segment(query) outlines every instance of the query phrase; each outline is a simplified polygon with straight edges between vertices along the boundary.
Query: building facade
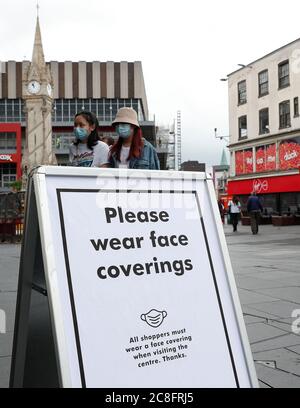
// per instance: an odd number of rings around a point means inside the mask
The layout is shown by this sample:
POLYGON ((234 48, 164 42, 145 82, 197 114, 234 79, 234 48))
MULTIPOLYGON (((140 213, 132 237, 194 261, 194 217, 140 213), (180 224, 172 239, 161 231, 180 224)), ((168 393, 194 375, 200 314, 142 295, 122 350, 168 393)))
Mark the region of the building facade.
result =
MULTIPOLYGON (((141 61, 130 62, 126 61, 117 62, 88 61, 47 61, 45 65, 45 72, 49 72, 49 78, 45 81, 51 84, 51 94, 47 96, 52 105, 51 109, 52 147, 58 165, 68 165, 69 145, 74 140, 73 131, 74 115, 83 110, 93 111, 97 116, 99 121, 99 137, 109 135, 116 137, 111 124, 119 108, 126 106, 136 110, 143 134, 146 139, 156 146, 156 129, 155 122, 149 118, 148 107, 141 61)), ((33 134, 26 139, 26 135, 29 119, 31 129, 35 126, 32 121, 37 119, 33 109, 32 119, 28 113, 33 106, 29 106, 34 98, 34 94, 28 94, 29 86, 34 80, 29 74, 34 61, 8 61, 1 63, 0 80, 0 190, 7 188, 10 182, 20 178, 22 169, 22 154, 24 158, 28 144, 32 142, 33 134), (12 126, 7 130, 8 125, 12 126)), ((166 152, 162 151, 158 154, 163 170, 166 161, 166 152)), ((34 50, 37 46, 37 32, 40 36, 39 23, 37 19, 34 50)), ((41 37, 38 45, 39 53, 43 53, 41 37)), ((39 98, 39 102, 47 98, 46 94, 39 98)), ((45 93, 50 91, 49 86, 45 93)), ((39 96, 38 92, 35 96, 39 96)))
POLYGON ((267 55, 228 75, 229 102, 230 154, 230 177, 228 183, 228 194, 239 196, 244 204, 247 197, 253 190, 261 195, 264 206, 271 208, 278 213, 295 212, 300 206, 300 122, 299 109, 300 87, 300 39, 299 39, 267 55))

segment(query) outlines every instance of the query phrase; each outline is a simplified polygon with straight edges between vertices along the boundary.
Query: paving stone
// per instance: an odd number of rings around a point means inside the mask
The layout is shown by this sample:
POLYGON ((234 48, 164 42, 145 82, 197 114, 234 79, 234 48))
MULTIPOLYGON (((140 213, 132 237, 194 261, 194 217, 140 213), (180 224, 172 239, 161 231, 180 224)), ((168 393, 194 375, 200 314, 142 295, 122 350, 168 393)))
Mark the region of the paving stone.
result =
POLYGON ((291 317, 292 313, 295 309, 300 309, 300 307, 299 307, 293 303, 279 300, 279 301, 270 302, 266 302, 253 304, 251 305, 252 309, 253 309, 260 313, 261 312, 269 313, 271 316, 272 314, 281 318, 286 318, 291 317))
MULTIPOLYGON (((296 335, 289 333, 280 330, 281 334, 272 338, 259 340, 255 341, 251 343, 251 349, 253 353, 263 351, 268 351, 277 349, 282 348, 288 348, 288 347, 300 345, 300 337, 296 335)), ((251 329, 252 325, 248 325, 250 326, 247 326, 247 332, 251 329)))
POLYGON ((270 386, 265 383, 261 381, 257 381, 259 382, 259 388, 272 388, 270 386))
POLYGON ((298 353, 300 357, 300 345, 296 345, 298 346, 293 346, 287 347, 287 349, 294 352, 294 353, 298 353))
MULTIPOLYGON (((300 307, 300 287, 286 287, 282 288, 264 289, 261 289, 257 292, 265 295, 275 297, 282 300, 287 301, 294 302, 294 303, 299 305, 299 309, 300 307)), ((297 308, 296 305, 295 308, 297 308)))
POLYGON ((11 332, 4 334, 0 334, 0 357, 4 357, 11 356, 12 352, 13 334, 13 332, 11 332))
POLYGON ((254 305, 249 306, 243 305, 242 304, 242 309, 244 314, 249 315, 255 317, 261 318, 265 318, 266 320, 271 319, 280 319, 280 316, 266 312, 262 310, 259 310, 253 307, 254 305))
POLYGON ((266 361, 275 362, 276 368, 281 370, 295 374, 300 376, 300 355, 298 355, 293 352, 286 349, 281 348, 276 350, 259 352, 254 354, 254 360, 256 361, 260 360, 261 361, 266 361))
POLYGON ((244 315, 244 320, 246 325, 262 322, 265 322, 266 320, 266 319, 262 317, 260 318, 261 317, 256 317, 249 315, 245 314, 247 315, 244 315))
POLYGON ((238 290, 240 301, 242 305, 250 305, 258 303, 274 301, 279 300, 276 298, 268 295, 268 296, 260 294, 255 292, 242 289, 238 288, 238 290))
POLYGON ((279 370, 267 367, 260 364, 255 364, 258 379, 263 381, 270 385, 274 388, 300 388, 300 377, 293 374, 286 373, 279 370))
POLYGON ((255 323, 257 324, 248 325, 247 327, 247 331, 249 338, 250 343, 251 345, 264 340, 267 340, 279 337, 287 334, 286 332, 282 330, 264 323, 255 323))
POLYGON ((9 380, 11 361, 11 357, 8 357, 4 358, 0 358, 0 388, 8 388, 9 386, 9 380))
MULTIPOLYGON (((255 277, 251 277, 249 275, 245 276, 237 276, 236 279, 237 284, 238 288, 240 288, 250 290, 254 290, 252 291, 263 289, 282 288, 291 286, 295 285, 296 281, 295 277, 294 277, 287 279, 266 279, 255 277)), ((300 277, 297 276, 300 285, 300 277)))
MULTIPOLYGON (((267 323, 272 326, 275 327, 276 327, 289 333, 293 333, 292 326, 293 323, 295 319, 294 319, 290 317, 290 318, 275 320, 269 320, 267 323)), ((296 334, 295 332, 294 334, 296 334)))
POLYGON ((0 309, 4 311, 6 315, 6 330, 9 332, 13 331, 14 325, 15 315, 16 301, 17 293, 15 292, 3 292, 5 293, 0 293, 0 309))

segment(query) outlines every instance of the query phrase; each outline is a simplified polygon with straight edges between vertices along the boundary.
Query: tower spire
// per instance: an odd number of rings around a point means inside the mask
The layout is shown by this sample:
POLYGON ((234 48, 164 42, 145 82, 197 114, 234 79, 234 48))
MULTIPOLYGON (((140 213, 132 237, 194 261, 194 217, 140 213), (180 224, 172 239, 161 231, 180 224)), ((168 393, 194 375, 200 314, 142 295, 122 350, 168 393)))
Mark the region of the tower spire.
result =
POLYGON ((221 162, 220 165, 223 166, 228 166, 228 162, 227 160, 225 148, 224 147, 222 154, 221 162))
POLYGON ((45 61, 41 36, 40 26, 39 21, 39 16, 37 15, 36 27, 35 34, 34 44, 32 58, 32 63, 33 65, 37 65, 38 67, 42 67, 45 65, 45 61))

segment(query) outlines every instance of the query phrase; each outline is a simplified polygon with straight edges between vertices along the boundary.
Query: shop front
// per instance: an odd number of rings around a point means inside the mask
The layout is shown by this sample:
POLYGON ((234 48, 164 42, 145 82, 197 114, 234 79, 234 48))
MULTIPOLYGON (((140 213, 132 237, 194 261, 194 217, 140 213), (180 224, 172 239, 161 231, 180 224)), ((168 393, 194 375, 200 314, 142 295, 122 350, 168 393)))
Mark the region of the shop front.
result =
POLYGON ((21 149, 22 149, 21 142, 21 125, 17 123, 2 123, 0 126, 0 191, 4 191, 9 189, 10 185, 15 181, 21 178, 21 162, 22 158, 21 149))
POLYGON ((228 181, 228 194, 233 195, 237 195, 240 199, 243 208, 246 209, 247 200, 250 194, 254 191, 260 197, 263 207, 271 211, 272 210, 280 215, 283 214, 296 213, 300 211, 300 173, 295 171, 291 174, 284 174, 265 177, 255 177, 231 180, 228 181))

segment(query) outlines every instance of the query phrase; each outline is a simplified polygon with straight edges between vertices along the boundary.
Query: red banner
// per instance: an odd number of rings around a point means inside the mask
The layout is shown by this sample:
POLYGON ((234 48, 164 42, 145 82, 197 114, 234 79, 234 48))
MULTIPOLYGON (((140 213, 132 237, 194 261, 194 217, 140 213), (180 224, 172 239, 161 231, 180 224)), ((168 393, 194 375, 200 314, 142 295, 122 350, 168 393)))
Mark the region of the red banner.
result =
POLYGON ((236 175, 244 174, 244 152, 242 151, 236 151, 235 154, 235 170, 236 175))
POLYGON ((265 146, 261 146, 256 148, 256 171, 259 172, 264 172, 266 169, 266 151, 265 146))
POLYGON ((271 144, 266 146, 266 170, 269 171, 276 170, 276 144, 271 144))
POLYGON ((272 144, 270 145, 256 147, 256 172, 262 172, 276 170, 276 144, 272 144))
POLYGON ((251 149, 246 149, 248 150, 244 150, 244 173, 248 174, 253 173, 253 150, 251 149))
POLYGON ((282 142, 281 143, 279 149, 279 157, 280 169, 285 170, 297 168, 300 166, 300 145, 299 140, 300 138, 295 138, 295 139, 282 142))

